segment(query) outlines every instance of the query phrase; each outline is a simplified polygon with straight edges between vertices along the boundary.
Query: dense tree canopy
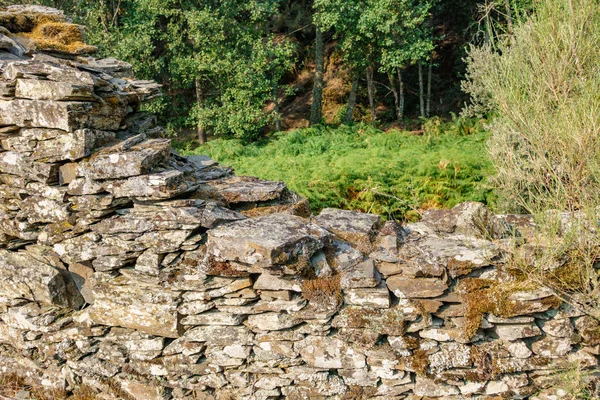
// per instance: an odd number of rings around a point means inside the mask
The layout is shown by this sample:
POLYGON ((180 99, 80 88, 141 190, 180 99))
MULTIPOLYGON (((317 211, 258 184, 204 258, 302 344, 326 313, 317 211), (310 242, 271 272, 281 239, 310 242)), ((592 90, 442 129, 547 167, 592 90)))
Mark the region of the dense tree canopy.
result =
MULTIPOLYGON (((279 130, 284 118, 307 118, 312 114, 311 123, 320 123, 323 119, 323 90, 327 91, 327 75, 337 74, 345 79, 339 101, 347 102, 344 123, 363 118, 374 123, 401 122, 408 116, 426 116, 458 111, 465 100, 458 87, 464 68, 462 60, 468 43, 496 43, 512 29, 513 22, 525 14, 532 0, 444 0, 300 0, 30 0, 29 2, 58 7, 88 27, 88 41, 100 47, 101 53, 131 62, 138 76, 159 81, 165 87, 165 96, 148 107, 162 117, 170 132, 196 131, 201 143, 210 135, 254 140, 269 130, 279 130), (304 71, 315 74, 314 84, 305 85, 300 82, 304 71)), ((0 5, 20 3, 24 0, 0 0, 0 5)))

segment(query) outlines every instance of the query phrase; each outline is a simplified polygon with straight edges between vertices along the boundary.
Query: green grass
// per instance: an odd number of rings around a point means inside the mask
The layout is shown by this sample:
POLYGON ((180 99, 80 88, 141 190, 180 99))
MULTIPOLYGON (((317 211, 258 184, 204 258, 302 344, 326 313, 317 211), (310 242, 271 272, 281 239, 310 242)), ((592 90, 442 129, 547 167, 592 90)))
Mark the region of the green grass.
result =
POLYGON ((495 199, 491 186, 486 181, 491 172, 491 166, 486 157, 485 144, 487 137, 479 121, 459 119, 446 124, 435 118, 424 123, 425 132, 421 135, 398 131, 383 132, 367 125, 343 126, 335 128, 322 126, 280 133, 265 141, 246 145, 238 140, 215 140, 194 150, 179 144, 179 148, 185 155, 206 154, 224 164, 233 166, 238 175, 249 175, 271 180, 284 181, 293 190, 308 198, 315 212, 324 207, 336 207, 376 213, 388 218, 415 220, 421 210, 429 208, 450 207, 464 201, 479 201, 489 204, 495 199))

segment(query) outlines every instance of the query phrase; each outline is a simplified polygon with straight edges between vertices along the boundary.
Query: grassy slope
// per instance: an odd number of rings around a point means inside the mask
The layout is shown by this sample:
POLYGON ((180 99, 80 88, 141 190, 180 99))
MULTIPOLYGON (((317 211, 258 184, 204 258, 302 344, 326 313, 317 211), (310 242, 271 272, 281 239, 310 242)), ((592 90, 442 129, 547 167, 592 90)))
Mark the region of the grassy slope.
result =
POLYGON ((224 164, 233 166, 238 175, 249 175, 271 180, 285 181, 291 189, 307 197, 315 210, 328 206, 362 210, 380 214, 387 217, 415 219, 419 210, 435 207, 451 207, 462 201, 472 200, 492 203, 495 197, 485 178, 491 173, 491 167, 485 155, 485 143, 487 136, 481 129, 470 129, 475 133, 464 135, 464 129, 458 129, 456 124, 441 124, 437 122, 421 136, 399 131, 383 132, 365 125, 350 127, 342 126, 337 128, 321 127, 302 129, 278 134, 268 141, 246 145, 236 140, 216 140, 196 149, 183 149, 184 154, 206 154, 224 164))

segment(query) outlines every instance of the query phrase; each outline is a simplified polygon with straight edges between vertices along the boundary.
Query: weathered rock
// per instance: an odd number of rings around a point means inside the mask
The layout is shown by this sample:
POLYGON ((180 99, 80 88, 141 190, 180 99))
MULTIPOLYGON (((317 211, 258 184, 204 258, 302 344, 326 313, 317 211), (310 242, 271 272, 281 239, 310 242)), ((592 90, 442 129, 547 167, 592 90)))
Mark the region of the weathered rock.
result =
POLYGON ((507 324, 505 325, 496 325, 495 330, 497 334, 501 339, 511 341, 529 337, 533 337, 541 334, 540 329, 534 324, 507 324))
POLYGON ((251 345, 253 341, 253 335, 247 328, 242 326, 234 327, 208 326, 200 326, 187 331, 184 336, 188 341, 206 342, 209 344, 218 346, 220 345, 224 346, 233 343, 241 345, 251 345))
POLYGON ((220 262, 233 261, 239 262, 258 267, 271 267, 292 262, 300 258, 307 260, 318 250, 322 248, 329 235, 324 230, 297 217, 283 214, 274 214, 263 217, 235 222, 209 231, 208 236, 207 253, 220 262))
POLYGON ((141 198, 149 200, 168 199, 191 190, 197 187, 185 181, 183 172, 179 171, 166 171, 155 174, 136 176, 123 180, 110 181, 104 186, 107 191, 117 197, 141 198))
MULTIPOLYGON (((44 46, 40 39, 24 37, 40 22, 82 38, 81 27, 69 23, 60 11, 37 6, 11 6, 0 11, 0 281, 0 375, 17 373, 38 384, 70 390, 80 383, 93 387, 100 397, 230 399, 315 399, 529 398, 552 384, 556 374, 576 367, 584 385, 595 386, 600 350, 600 323, 572 307, 562 304, 548 290, 511 290, 516 276, 505 268, 515 245, 534 251, 535 224, 530 216, 495 216, 482 204, 464 203, 451 210, 428 211, 420 222, 404 226, 369 214, 328 209, 312 220, 308 201, 288 190, 284 183, 234 176, 232 170, 205 156, 181 157, 171 150, 162 129, 153 115, 137 111, 142 101, 158 96, 159 84, 131 79, 131 65, 112 59, 98 60, 76 54, 94 48, 78 43, 75 51, 60 52, 38 51, 44 46), (496 316, 490 313, 489 293, 497 282, 511 285, 496 316), (480 308, 475 290, 467 286, 482 283, 480 308), (527 240, 511 241, 515 227, 527 240)), ((35 32, 50 32, 47 25, 35 32)))
POLYGON ((563 319, 559 319, 546 321, 542 326, 542 330, 546 333, 552 336, 566 338, 571 337, 574 333, 573 325, 568 317, 563 319))
POLYGON ((36 100, 17 99, 8 101, 0 100, 0 125, 16 125, 23 127, 60 129, 64 131, 72 131, 85 128, 104 130, 118 130, 121 120, 117 115, 111 114, 112 109, 106 110, 96 109, 94 103, 69 101, 59 102, 48 100, 36 100))
POLYGON ((161 162, 166 161, 170 153, 170 140, 154 139, 131 147, 124 152, 109 152, 108 149, 94 155, 87 161, 80 163, 78 167, 78 176, 94 179, 116 179, 146 174, 154 167, 161 162))
POLYGON ((58 177, 59 165, 55 164, 31 161, 21 154, 9 151, 8 152, 0 153, 0 172, 22 176, 30 180, 45 183, 53 183, 58 181, 58 177))
POLYGON ((351 368, 351 369, 362 368, 366 365, 365 360, 365 356, 359 353, 347 344, 337 339, 327 337, 309 336, 303 340, 296 343, 294 347, 297 351, 310 367, 332 369, 351 368))
POLYGON ((83 303, 82 297, 69 292, 64 276, 58 269, 35 259, 25 252, 11 252, 0 249, 0 279, 2 283, 0 287, 0 295, 15 299, 22 298, 65 307, 76 308, 80 307, 83 303))
POLYGON ((356 265, 351 268, 344 270, 341 274, 341 285, 343 289, 362 288, 372 288, 377 286, 380 281, 380 276, 372 260, 369 259, 356 265))
POLYGON ((179 317, 177 310, 180 293, 164 290, 158 287, 148 286, 141 286, 136 282, 130 282, 125 276, 114 279, 106 275, 95 274, 92 280, 94 303, 89 310, 90 317, 94 322, 111 326, 120 326, 139 330, 150 334, 172 338, 178 338, 182 333, 179 323, 179 317))
POLYGON ((350 305, 379 308, 390 308, 390 296, 387 287, 378 287, 376 288, 363 288, 345 289, 344 294, 345 302, 350 305))
POLYGON ((213 311, 208 311, 197 315, 190 315, 186 317, 182 320, 182 324, 187 325, 197 326, 202 325, 225 326, 236 326, 241 324, 245 317, 241 315, 230 314, 225 312, 213 311))
POLYGON ((294 315, 271 312, 272 313, 266 313, 249 316, 245 324, 247 326, 254 331, 276 331, 290 328, 303 322, 301 320, 293 316, 294 315))
POLYGON ((483 204, 474 202, 467 202, 459 204, 450 210, 431 210, 426 212, 423 216, 421 222, 429 226, 438 232, 449 233, 458 233, 483 239, 489 238, 494 239, 505 237, 511 233, 510 226, 502 220, 498 218, 483 204))
POLYGON ((449 396, 458 395, 459 391, 456 387, 443 384, 438 384, 433 380, 423 377, 417 376, 414 389, 414 393, 419 396, 441 397, 448 398, 449 396))
POLYGON ((388 287, 397 297, 404 298, 434 298, 442 295, 448 287, 444 282, 438 279, 428 278, 415 279, 407 278, 403 276, 396 275, 388 278, 386 281, 388 287))
POLYGON ((429 367, 432 372, 436 374, 444 370, 456 368, 468 368, 471 364, 471 350, 469 346, 457 343, 450 343, 446 344, 441 344, 439 351, 429 356, 429 367))
POLYGON ((571 351, 572 347, 572 341, 568 338, 558 338, 550 336, 549 336, 537 341, 532 344, 532 349, 534 353, 540 356, 549 357, 561 357, 567 355, 571 351))
POLYGON ((94 96, 93 85, 89 84, 76 84, 71 82, 31 79, 16 79, 16 85, 15 96, 20 98, 38 100, 53 100, 68 101, 72 100, 83 101, 94 101, 94 96))
POLYGON ((352 211, 325 208, 321 212, 315 219, 315 222, 343 239, 353 244, 360 250, 367 253, 371 251, 373 242, 381 224, 379 216, 372 214, 368 214, 352 211))
POLYGON ((208 198, 220 201, 227 204, 262 202, 278 199, 283 195, 286 190, 286 185, 282 182, 275 182, 265 181, 252 177, 233 177, 221 180, 209 181, 199 186, 198 193, 204 198, 208 198))

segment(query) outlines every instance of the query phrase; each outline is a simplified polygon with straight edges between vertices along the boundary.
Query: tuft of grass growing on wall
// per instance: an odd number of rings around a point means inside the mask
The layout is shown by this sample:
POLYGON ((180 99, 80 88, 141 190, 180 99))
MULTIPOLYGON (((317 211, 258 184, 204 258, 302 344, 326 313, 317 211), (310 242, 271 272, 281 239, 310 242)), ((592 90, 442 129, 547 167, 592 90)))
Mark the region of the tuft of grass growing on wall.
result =
POLYGON ((387 218, 415 220, 424 209, 450 207, 464 201, 480 201, 489 205, 493 204, 495 196, 486 178, 493 172, 485 153, 486 134, 481 121, 463 118, 452 122, 436 120, 426 124, 422 135, 395 130, 384 132, 367 125, 330 127, 320 126, 275 134, 271 139, 249 144, 236 140, 216 140, 196 149, 186 148, 184 143, 178 146, 186 155, 205 154, 224 164, 233 166, 238 175, 250 175, 271 180, 284 181, 291 189, 308 198, 314 211, 327 207, 352 209, 379 214, 387 218))

